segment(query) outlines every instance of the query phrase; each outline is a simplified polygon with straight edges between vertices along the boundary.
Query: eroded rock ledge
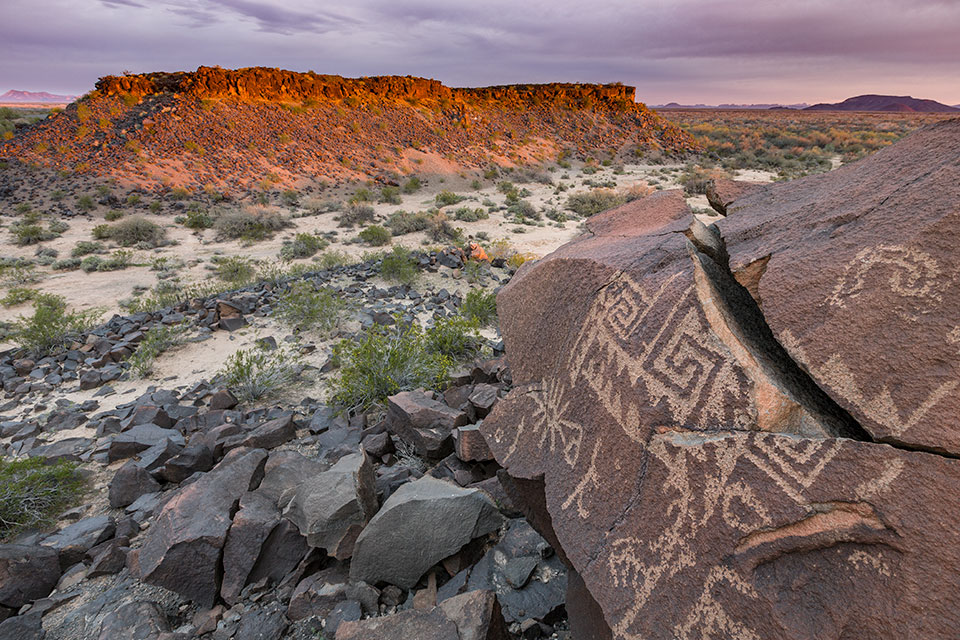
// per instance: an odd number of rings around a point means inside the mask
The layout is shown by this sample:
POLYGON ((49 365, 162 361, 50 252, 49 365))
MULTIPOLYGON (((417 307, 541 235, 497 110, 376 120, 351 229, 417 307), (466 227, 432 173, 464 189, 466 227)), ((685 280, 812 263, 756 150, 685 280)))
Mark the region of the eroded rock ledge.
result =
POLYGON ((960 569, 960 436, 960 277, 954 256, 960 232, 960 119, 926 128, 883 152, 828 174, 765 187, 727 188, 714 206, 729 215, 710 229, 696 223, 679 193, 664 192, 590 219, 590 233, 519 273, 498 297, 499 313, 516 387, 482 425, 492 452, 513 478, 513 491, 547 539, 556 541, 571 569, 571 623, 576 638, 745 638, 952 637, 959 619, 960 590, 953 578, 960 569))

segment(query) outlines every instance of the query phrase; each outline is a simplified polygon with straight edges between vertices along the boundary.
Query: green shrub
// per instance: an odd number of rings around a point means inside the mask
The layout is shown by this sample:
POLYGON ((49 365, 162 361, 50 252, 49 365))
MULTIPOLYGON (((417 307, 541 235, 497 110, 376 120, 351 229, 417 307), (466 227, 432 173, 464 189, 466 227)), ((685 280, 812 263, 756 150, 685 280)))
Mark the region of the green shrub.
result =
POLYGON ((358 224, 369 223, 375 221, 375 211, 372 206, 353 202, 346 205, 342 210, 338 219, 338 226, 343 227, 351 227, 358 224))
POLYGON ((436 214, 428 218, 429 224, 427 232, 431 239, 437 242, 448 242, 461 243, 463 240, 463 234, 461 230, 453 226, 443 212, 437 212, 436 214))
POLYGON ((359 238, 370 246, 383 246, 390 243, 392 233, 387 229, 378 225, 370 225, 362 230, 359 234, 359 238))
POLYGON ((131 266, 132 262, 133 252, 128 250, 117 250, 110 256, 106 258, 96 255, 90 255, 82 259, 79 266, 84 271, 88 273, 95 271, 103 272, 110 271, 121 270, 131 266))
POLYGON ((214 225, 218 239, 241 239, 249 241, 259 241, 270 237, 278 231, 291 225, 279 212, 265 210, 261 211, 237 210, 223 213, 215 220, 214 225))
POLYGON ((440 354, 454 361, 460 361, 470 359, 478 355, 482 346, 482 339, 477 330, 479 325, 477 321, 461 315, 437 319, 434 325, 425 332, 425 347, 428 351, 440 354))
POLYGON ((396 187, 387 185, 381 188, 379 199, 379 202, 396 205, 401 204, 400 190, 396 187))
POLYGON ((249 259, 242 256, 232 256, 228 257, 216 257, 215 261, 217 277, 224 281, 237 286, 247 283, 253 280, 256 273, 256 267, 249 259))
POLYGON ((271 351, 264 347, 259 346, 249 349, 240 349, 228 358, 223 367, 217 374, 241 402, 252 402, 290 387, 296 381, 300 367, 300 358, 295 352, 280 348, 271 351))
POLYGON ((300 195, 298 191, 291 189, 289 189, 282 192, 281 196, 281 200, 283 204, 289 207, 294 207, 298 205, 299 201, 300 195))
POLYGON ((349 255, 342 251, 338 250, 331 250, 323 253, 317 260, 318 264, 321 269, 332 269, 336 267, 353 263, 354 261, 349 255))
POLYGON ((110 221, 115 221, 121 219, 125 215, 123 211, 119 210, 109 210, 104 216, 105 220, 110 221))
POLYGON ((74 247, 71 252, 71 257, 81 257, 92 254, 101 252, 105 249, 102 243, 94 241, 79 241, 74 247))
POLYGON ((460 196, 449 191, 442 191, 435 196, 436 205, 440 207, 452 205, 456 204, 466 199, 466 196, 460 196))
POLYGON ((489 219, 489 214, 484 209, 480 208, 472 209, 468 207, 460 207, 454 213, 454 218, 459 221, 470 222, 475 222, 481 220, 489 219))
POLYGON ((93 229, 93 236, 98 239, 111 239, 121 246, 126 247, 137 245, 149 248, 160 246, 166 242, 166 230, 157 224, 139 216, 135 216, 123 220, 113 225, 99 225, 93 229))
POLYGON ((417 278, 419 274, 418 267, 418 259, 407 249, 400 246, 395 246, 392 251, 384 256, 381 261, 381 274, 385 279, 399 282, 405 284, 412 284, 417 278))
POLYGON ((305 233, 297 233, 293 241, 285 243, 280 251, 280 257, 285 260, 311 257, 321 250, 329 246, 329 242, 325 239, 313 234, 305 233))
POLYGON ((34 314, 28 317, 21 316, 14 324, 11 339, 24 350, 40 356, 52 355, 63 349, 68 343, 93 326, 100 314, 100 310, 90 310, 82 312, 68 312, 64 297, 39 293, 34 296, 34 314))
POLYGON ((199 210, 189 210, 184 217, 182 223, 186 228, 200 230, 212 228, 214 224, 214 219, 207 211, 199 210))
POLYGON ((584 217, 591 216, 624 204, 626 201, 625 197, 609 189, 595 189, 589 192, 581 192, 569 196, 565 206, 579 215, 584 217))
POLYGON ((402 189, 404 193, 409 194, 414 193, 419 190, 422 186, 421 180, 416 176, 411 176, 403 186, 402 189))
POLYGON ((508 213, 514 217, 515 221, 521 224, 529 224, 533 222, 542 220, 542 216, 532 204, 525 200, 519 200, 507 206, 508 213))
POLYGON ((429 215, 423 212, 411 213, 404 211, 398 211, 389 217, 386 225, 391 231, 392 235, 398 236, 427 229, 430 225, 429 219, 429 215))
POLYGON ((8 291, 6 296, 0 299, 0 303, 5 307, 17 306, 33 299, 39 291, 35 289, 24 287, 11 287, 8 291))
POLYGON ((308 281, 302 280, 292 283, 278 299, 274 307, 275 314, 281 321, 299 331, 313 330, 325 335, 338 326, 347 307, 346 303, 336 293, 324 288, 318 290, 308 281))
POLYGON ((56 516, 78 499, 83 487, 83 482, 76 470, 75 464, 63 461, 48 465, 42 457, 9 460, 0 458, 0 540, 8 539, 19 532, 34 527, 50 524, 56 516))
POLYGON ((73 257, 64 259, 54 262, 50 267, 54 270, 64 271, 73 270, 80 268, 82 261, 82 259, 78 257, 73 257))
POLYGON ((94 201, 91 196, 87 195, 78 197, 76 205, 78 209, 84 212, 88 212, 93 210, 96 206, 94 201))
POLYGON ((157 324, 146 331, 136 350, 128 360, 131 370, 137 377, 144 378, 149 376, 156 358, 164 352, 185 342, 185 336, 190 327, 186 322, 174 325, 167 325, 157 324))
POLYGON ((487 292, 481 289, 471 289, 466 295, 462 303, 460 311, 463 316, 474 321, 480 326, 487 326, 491 324, 495 321, 497 313, 496 300, 496 295, 492 292, 487 292))
POLYGON ((20 246, 32 245, 52 239, 57 237, 57 234, 45 229, 40 224, 24 224, 16 223, 10 227, 15 243, 20 246))
POLYGON ((349 412, 363 412, 377 405, 383 406, 387 397, 398 392, 417 388, 440 389, 444 385, 453 362, 449 357, 428 349, 425 335, 417 324, 405 325, 398 323, 391 327, 375 325, 365 332, 356 340, 344 340, 335 347, 334 358, 339 364, 339 370, 329 381, 331 403, 340 409, 349 412))

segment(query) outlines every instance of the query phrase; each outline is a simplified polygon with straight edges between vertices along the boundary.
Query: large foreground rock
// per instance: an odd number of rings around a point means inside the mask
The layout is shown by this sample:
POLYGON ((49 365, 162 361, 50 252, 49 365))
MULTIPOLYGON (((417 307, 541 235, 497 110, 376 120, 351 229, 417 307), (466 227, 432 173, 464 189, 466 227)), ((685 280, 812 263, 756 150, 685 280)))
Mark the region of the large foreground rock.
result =
POLYGON ((311 546, 324 548, 330 556, 342 561, 352 555, 355 542, 361 531, 374 515, 378 506, 372 465, 364 453, 346 455, 327 471, 304 479, 297 489, 284 513, 298 528, 311 546))
POLYGON ((473 539, 498 529, 503 520, 492 500, 478 489, 463 489, 449 483, 426 476, 418 480, 405 484, 392 494, 362 532, 357 540, 351 565, 350 578, 374 584, 384 582, 407 589, 412 588, 430 567, 458 550, 473 539))
POLYGON ((202 606, 208 607, 214 606, 220 587, 220 557, 235 510, 242 495, 259 483, 267 453, 261 449, 234 449, 213 470, 180 490, 169 500, 149 530, 138 559, 141 577, 144 582, 164 587, 178 593, 202 606))
POLYGON ((61 573, 57 550, 51 548, 29 545, 5 544, 0 546, 0 606, 16 609, 33 600, 47 596, 56 585, 61 573))
POLYGON ((960 502, 960 461, 940 454, 960 455, 960 276, 953 258, 960 234, 960 119, 933 125, 875 156, 825 175, 753 189, 725 204, 730 215, 709 229, 694 222, 679 192, 663 192, 588 220, 591 233, 519 272, 497 299, 515 387, 480 427, 495 457, 514 479, 511 496, 575 571, 570 589, 587 589, 569 610, 575 638, 954 638, 960 614, 960 502))

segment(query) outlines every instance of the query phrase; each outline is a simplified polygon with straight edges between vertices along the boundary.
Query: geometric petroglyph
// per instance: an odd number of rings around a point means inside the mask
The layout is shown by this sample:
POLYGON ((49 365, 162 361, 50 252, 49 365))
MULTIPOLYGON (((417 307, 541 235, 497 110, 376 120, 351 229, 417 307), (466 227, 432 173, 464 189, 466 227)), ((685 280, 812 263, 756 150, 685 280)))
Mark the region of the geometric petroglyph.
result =
POLYGON ((942 270, 938 262, 925 252, 901 246, 880 245, 861 250, 848 265, 829 299, 831 306, 845 307, 848 300, 856 298, 868 289, 867 275, 885 280, 890 290, 906 298, 911 298, 911 312, 916 315, 926 312, 942 301, 941 292, 949 283, 949 279, 942 276, 942 270))
MULTIPOLYGON (((697 554, 699 536, 714 536, 725 527, 737 536, 768 530, 775 525, 764 506, 775 502, 765 487, 763 500, 754 494, 752 488, 737 477, 737 465, 748 464, 762 472, 781 492, 786 502, 812 514, 815 507, 806 495, 834 460, 844 444, 839 440, 802 439, 780 434, 725 434, 697 435, 669 432, 651 439, 648 448, 652 458, 661 464, 663 476, 657 485, 668 500, 660 518, 660 531, 642 540, 613 531, 607 545, 603 579, 618 587, 631 589, 634 596, 633 605, 616 620, 612 629, 617 640, 641 640, 632 627, 643 620, 643 610, 657 590, 681 572, 695 567, 703 561, 697 554), (735 502, 738 509, 729 508, 735 502)), ((755 638, 749 629, 731 620, 712 596, 716 583, 723 581, 746 598, 755 595, 745 575, 726 565, 709 568, 703 582, 703 592, 699 599, 691 602, 684 623, 675 629, 675 637, 755 638)), ((890 485, 902 471, 902 465, 890 465, 876 478, 865 479, 861 490, 866 494, 874 494, 890 485)), ((850 557, 850 562, 880 571, 890 571, 883 561, 861 553, 850 557)))
POLYGON ((585 384, 596 394, 601 404, 635 442, 644 442, 645 434, 638 429, 641 411, 646 407, 664 407, 675 424, 703 428, 746 428, 750 421, 748 414, 739 407, 750 406, 747 400, 749 383, 727 350, 711 338, 691 284, 683 287, 679 273, 665 281, 657 291, 650 292, 626 275, 606 287, 589 310, 564 369, 573 388, 585 384))

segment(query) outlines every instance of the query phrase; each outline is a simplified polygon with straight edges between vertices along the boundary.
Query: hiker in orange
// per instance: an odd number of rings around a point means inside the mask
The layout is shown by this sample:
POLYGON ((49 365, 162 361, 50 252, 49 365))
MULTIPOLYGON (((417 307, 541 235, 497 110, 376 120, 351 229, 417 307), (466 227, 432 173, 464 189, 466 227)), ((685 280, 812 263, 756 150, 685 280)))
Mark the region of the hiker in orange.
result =
POLYGON ((475 242, 471 242, 468 246, 470 253, 468 258, 479 261, 490 261, 485 251, 479 244, 475 242))

